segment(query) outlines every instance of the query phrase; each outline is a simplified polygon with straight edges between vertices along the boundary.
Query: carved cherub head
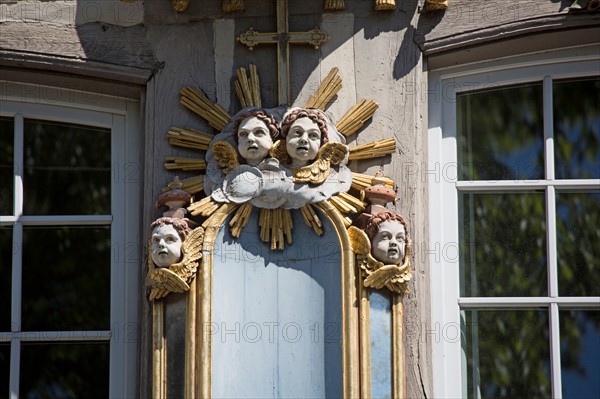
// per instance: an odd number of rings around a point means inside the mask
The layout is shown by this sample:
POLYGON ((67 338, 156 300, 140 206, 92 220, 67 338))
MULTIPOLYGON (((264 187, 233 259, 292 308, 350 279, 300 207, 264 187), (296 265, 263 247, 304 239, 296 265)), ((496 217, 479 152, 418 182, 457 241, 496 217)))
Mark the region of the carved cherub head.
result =
POLYGON ((158 267, 168 267, 180 261, 182 257, 181 247, 184 240, 192 231, 185 219, 179 218, 163 217, 154 221, 151 226, 151 257, 154 264, 158 267))
POLYGON ((325 144, 329 141, 327 127, 327 121, 324 115, 321 111, 314 109, 297 109, 287 114, 284 118, 281 124, 281 135, 286 139, 286 150, 291 159, 292 166, 297 167, 301 167, 306 165, 315 159, 321 146, 325 144))
POLYGON ((255 109, 242 114, 236 119, 233 130, 233 136, 238 146, 238 151, 249 165, 256 166, 268 155, 269 151, 279 136, 279 129, 274 117, 270 114, 260 109, 255 109))
POLYGON ((401 215, 388 211, 383 211, 371 217, 367 223, 364 229, 371 242, 371 253, 374 258, 386 264, 399 264, 404 263, 405 254, 411 251, 407 251, 407 247, 412 245, 410 240, 409 233, 408 224, 401 215))

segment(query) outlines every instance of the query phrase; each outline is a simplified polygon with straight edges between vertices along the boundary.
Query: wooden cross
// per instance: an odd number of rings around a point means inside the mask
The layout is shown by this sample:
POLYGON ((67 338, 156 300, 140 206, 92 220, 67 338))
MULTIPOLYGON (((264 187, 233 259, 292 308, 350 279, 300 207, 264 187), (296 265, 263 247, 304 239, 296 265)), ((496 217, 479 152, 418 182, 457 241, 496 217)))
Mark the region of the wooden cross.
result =
POLYGON ((260 44, 277 44, 278 99, 279 105, 291 105, 292 99, 291 100, 290 68, 289 64, 290 44, 308 44, 312 45, 317 49, 330 38, 329 36, 316 27, 310 31, 302 32, 288 32, 288 0, 277 0, 276 6, 277 26, 277 32, 262 33, 250 28, 236 39, 247 46, 251 49, 260 44))

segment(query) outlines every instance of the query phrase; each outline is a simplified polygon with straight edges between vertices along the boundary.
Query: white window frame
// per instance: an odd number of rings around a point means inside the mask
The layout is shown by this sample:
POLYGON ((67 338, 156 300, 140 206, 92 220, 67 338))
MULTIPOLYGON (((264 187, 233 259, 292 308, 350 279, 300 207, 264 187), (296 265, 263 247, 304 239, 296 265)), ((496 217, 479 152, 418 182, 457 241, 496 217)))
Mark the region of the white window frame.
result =
POLYGON ((561 399, 562 393, 558 314, 560 308, 600 308, 600 297, 562 297, 558 295, 556 240, 555 188, 600 189, 600 179, 572 180, 554 180, 554 153, 553 136, 552 103, 552 79, 573 78, 598 75, 600 71, 599 46, 575 47, 556 51, 530 54, 430 71, 428 80, 429 88, 428 111, 429 115, 428 144, 429 155, 427 169, 430 204, 429 213, 430 227, 429 253, 431 276, 431 327, 424 332, 432 337, 434 398, 461 398, 469 396, 463 385, 466 362, 461 346, 461 310, 476 308, 509 308, 548 307, 549 317, 552 397, 561 399), (458 193, 500 190, 523 191, 545 188, 547 229, 548 297, 511 297, 505 298, 461 297, 459 289, 459 238, 458 193), (534 82, 543 82, 545 180, 495 181, 457 181, 456 102, 456 94, 466 91, 534 82))
POLYGON ((51 87, 0 81, 0 116, 14 118, 14 182, 13 215, 0 217, 0 226, 13 226, 13 245, 22 242, 23 226, 82 225, 111 226, 110 303, 110 329, 99 331, 22 332, 21 327, 22 258, 20 251, 12 257, 12 273, 11 333, 0 333, 0 342, 11 342, 10 398, 19 398, 20 343, 35 341, 62 342, 77 341, 110 341, 109 397, 137 397, 139 340, 141 336, 138 305, 140 292, 140 259, 141 249, 139 233, 140 213, 141 164, 139 151, 140 145, 140 103, 129 99, 51 87), (111 215, 37 215, 23 216, 23 185, 21 172, 23 163, 23 133, 24 119, 35 119, 78 124, 111 129, 111 215))

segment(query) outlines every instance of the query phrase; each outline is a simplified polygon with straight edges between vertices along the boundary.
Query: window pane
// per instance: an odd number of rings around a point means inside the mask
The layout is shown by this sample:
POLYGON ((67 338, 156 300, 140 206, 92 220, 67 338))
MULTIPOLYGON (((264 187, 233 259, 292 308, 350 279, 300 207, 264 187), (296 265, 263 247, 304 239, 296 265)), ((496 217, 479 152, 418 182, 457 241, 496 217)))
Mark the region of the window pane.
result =
POLYGON ((0 215, 13 215, 13 162, 14 164, 13 151, 14 123, 12 118, 6 118, 2 117, 0 120, 0 215))
POLYGON ((10 350, 11 344, 8 342, 0 342, 0 370, 3 370, 0 373, 0 393, 5 394, 9 392, 10 363, 10 350))
POLYGON ((71 330, 109 330, 110 290, 110 258, 111 252, 109 227, 27 227, 23 229, 24 242, 23 249, 23 274, 22 325, 24 330, 36 331, 71 330))
POLYGON ((545 201, 543 193, 514 194, 459 194, 461 216, 459 214, 461 292, 461 296, 547 296, 546 240, 545 201))
POLYGON ((389 291, 377 290, 370 290, 369 300, 370 306, 369 318, 370 334, 371 370, 371 390, 372 398, 392 398, 392 342, 391 295, 389 291))
POLYGON ((546 311, 528 310, 468 310, 464 312, 463 339, 463 349, 466 354, 467 369, 466 382, 468 397, 497 398, 551 398, 548 317, 546 311))
POLYGON ((556 177, 560 179, 585 178, 600 178, 600 78, 575 81, 558 81, 553 84, 553 94, 555 150, 556 177))
POLYGON ((111 130, 77 125, 25 120, 24 164, 24 213, 37 215, 46 214, 52 215, 63 214, 110 214, 111 155, 111 130))
POLYGON ((536 84, 527 86, 513 87, 474 93, 462 94, 457 95, 457 139, 459 180, 501 180, 542 179, 544 174, 543 136, 542 84, 536 84))
POLYGON ((79 343, 41 343, 23 343, 21 349, 20 394, 21 398, 108 398, 109 376, 109 343, 79 343))
POLYGON ((12 235, 12 227, 0 227, 0 310, 0 331, 6 332, 11 331, 11 297, 12 275, 12 258, 13 254, 12 235))
POLYGON ((562 390, 564 399, 573 399, 596 398, 600 397, 600 311, 567 310, 560 312, 561 367, 562 373, 562 390))
POLYGON ((557 239, 559 290, 560 296, 600 296, 600 191, 584 193, 557 193, 556 200, 557 224, 557 239))

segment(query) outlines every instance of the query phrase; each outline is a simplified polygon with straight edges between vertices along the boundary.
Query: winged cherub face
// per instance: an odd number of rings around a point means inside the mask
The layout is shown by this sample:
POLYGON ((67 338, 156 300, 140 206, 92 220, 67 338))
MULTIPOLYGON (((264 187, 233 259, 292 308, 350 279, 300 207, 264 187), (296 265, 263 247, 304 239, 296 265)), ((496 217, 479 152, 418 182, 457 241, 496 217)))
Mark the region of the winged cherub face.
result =
POLYGON ((394 220, 386 220, 379 225, 379 229, 377 233, 373 238, 372 243, 372 250, 371 250, 373 257, 385 264, 400 264, 404 257, 406 245, 406 233, 404 225, 398 221, 394 220))
POLYGON ((287 152, 292 159, 292 164, 297 167, 306 165, 310 161, 315 159, 321 145, 321 132, 317 123, 308 117, 301 117, 292 123, 286 137, 286 148, 287 152))
POLYGON ((250 165, 255 166, 257 165, 267 156, 270 149, 273 145, 273 141, 269 132, 267 125, 256 116, 244 119, 240 124, 238 130, 238 150, 240 154, 250 165))
POLYGON ((167 224, 155 227, 152 232, 151 243, 151 256, 154 263, 160 267, 167 267, 179 261, 181 257, 181 251, 182 241, 176 229, 170 224, 167 224))

